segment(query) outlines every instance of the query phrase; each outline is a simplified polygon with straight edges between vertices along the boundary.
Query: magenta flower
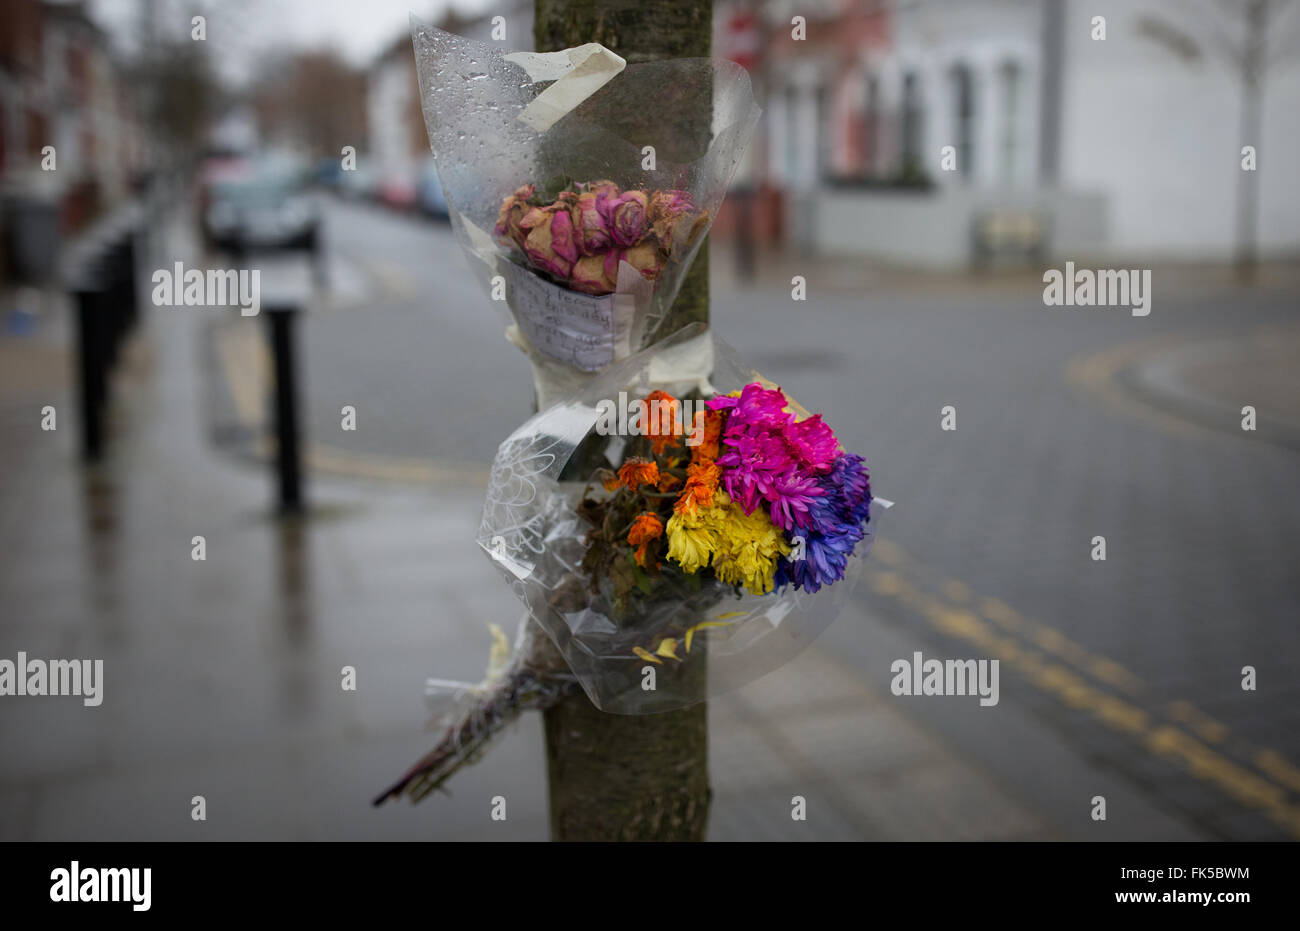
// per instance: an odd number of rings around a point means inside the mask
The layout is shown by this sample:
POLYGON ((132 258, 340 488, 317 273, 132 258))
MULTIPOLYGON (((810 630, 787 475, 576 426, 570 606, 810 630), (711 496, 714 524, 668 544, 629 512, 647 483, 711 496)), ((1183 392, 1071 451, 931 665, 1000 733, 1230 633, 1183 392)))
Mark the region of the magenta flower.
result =
POLYGON ((739 397, 723 396, 706 402, 711 410, 730 410, 726 431, 728 435, 733 435, 755 427, 767 428, 782 427, 795 416, 786 410, 787 400, 780 389, 767 389, 755 381, 744 386, 739 397))
POLYGON ((797 466, 780 434, 769 432, 760 432, 752 434, 742 433, 723 439, 729 449, 715 461, 723 470, 723 486, 729 496, 741 506, 746 513, 752 513, 762 498, 771 501, 777 497, 776 482, 782 474, 792 471, 797 466))
POLYGON ((832 430, 823 420, 821 414, 817 414, 804 420, 789 423, 785 428, 785 437, 792 451, 804 467, 818 473, 828 471, 839 453, 839 444, 832 430))

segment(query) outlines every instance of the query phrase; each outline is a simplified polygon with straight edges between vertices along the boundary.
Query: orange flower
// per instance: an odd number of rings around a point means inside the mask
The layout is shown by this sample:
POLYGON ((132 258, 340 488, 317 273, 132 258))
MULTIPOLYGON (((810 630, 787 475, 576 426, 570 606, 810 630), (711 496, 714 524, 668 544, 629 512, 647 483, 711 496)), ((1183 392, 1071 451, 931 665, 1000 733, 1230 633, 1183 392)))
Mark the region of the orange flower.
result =
POLYGON ((701 441, 691 448, 691 454, 692 462, 699 462, 703 460, 714 460, 720 455, 720 442, 723 425, 723 413, 716 411, 707 410, 698 412, 695 417, 694 430, 700 431, 701 441))
POLYGON ((703 460, 699 462, 692 462, 687 468, 687 478, 683 491, 674 505, 675 513, 694 514, 698 506, 707 507, 711 505, 721 477, 721 470, 712 460, 703 460))
POLYGON ((634 557, 638 565, 645 567, 648 553, 648 547, 651 542, 662 537, 664 526, 660 518, 653 513, 647 512, 640 515, 634 520, 627 537, 627 543, 637 546, 634 557))
POLYGON ((644 401, 645 406, 645 434, 651 438, 652 451, 657 455, 662 454, 665 448, 684 432, 678 422, 678 400, 670 394, 661 390, 656 390, 647 395, 644 401))
POLYGON ((632 457, 619 468, 617 480, 612 483, 606 482, 607 491, 620 487, 626 487, 633 491, 642 484, 657 486, 660 479, 658 466, 655 462, 632 457))

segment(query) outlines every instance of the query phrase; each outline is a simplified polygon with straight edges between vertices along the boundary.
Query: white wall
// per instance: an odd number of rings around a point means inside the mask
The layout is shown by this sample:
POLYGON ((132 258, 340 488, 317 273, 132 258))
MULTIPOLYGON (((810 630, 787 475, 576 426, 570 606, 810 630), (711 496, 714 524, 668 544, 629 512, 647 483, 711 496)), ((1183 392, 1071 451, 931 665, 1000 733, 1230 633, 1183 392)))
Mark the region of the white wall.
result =
POLYGON ((1067 8, 1066 68, 1063 112, 1062 181, 1071 187, 1104 192, 1110 201, 1110 251, 1120 255, 1191 259, 1230 259, 1235 241, 1235 198, 1242 144, 1255 144, 1259 151, 1260 245, 1263 255, 1300 251, 1300 185, 1296 180, 1300 124, 1300 35, 1294 42, 1294 55, 1284 68, 1266 75, 1262 140, 1239 139, 1240 90, 1236 78, 1212 49, 1198 61, 1186 62, 1136 31, 1141 15, 1158 15, 1199 37, 1199 7, 1184 0, 1071 0, 1067 8), (1106 41, 1090 39, 1092 16, 1106 16, 1106 41))
POLYGON ((1032 185, 1036 176, 1038 131, 1037 94, 1041 77, 1038 65, 1039 39, 1039 0, 930 0, 924 3, 901 5, 893 21, 894 50, 890 64, 897 69, 895 98, 900 100, 903 74, 914 70, 920 78, 925 111, 922 145, 923 162, 928 172, 940 184, 973 184, 984 187, 999 187, 1008 184, 1001 149, 1004 108, 999 70, 1002 64, 1013 61, 1020 69, 1020 93, 1015 115, 1020 145, 1010 186, 1032 185), (958 144, 952 81, 953 68, 960 64, 970 68, 974 79, 973 167, 972 175, 940 171, 940 147, 958 144))

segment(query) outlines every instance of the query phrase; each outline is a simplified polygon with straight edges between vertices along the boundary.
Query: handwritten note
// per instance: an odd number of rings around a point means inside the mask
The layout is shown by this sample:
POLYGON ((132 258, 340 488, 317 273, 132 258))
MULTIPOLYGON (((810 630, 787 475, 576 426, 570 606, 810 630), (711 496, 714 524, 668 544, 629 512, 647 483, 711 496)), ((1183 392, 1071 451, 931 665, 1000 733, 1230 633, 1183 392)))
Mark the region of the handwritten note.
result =
POLYGON ((615 361, 616 329, 623 330, 625 326, 616 326, 615 295, 592 296, 562 288, 511 262, 501 261, 506 280, 508 301, 521 331, 539 352, 584 371, 598 371, 615 361))

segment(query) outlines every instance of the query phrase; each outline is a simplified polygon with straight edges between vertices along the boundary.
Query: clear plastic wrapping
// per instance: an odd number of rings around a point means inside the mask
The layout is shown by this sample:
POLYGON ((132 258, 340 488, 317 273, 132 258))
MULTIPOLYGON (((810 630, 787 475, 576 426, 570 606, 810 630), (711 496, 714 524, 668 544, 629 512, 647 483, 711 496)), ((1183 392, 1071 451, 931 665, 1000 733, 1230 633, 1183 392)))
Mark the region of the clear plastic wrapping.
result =
POLYGON ((454 230, 487 293, 509 312, 519 342, 538 365, 565 365, 579 372, 596 372, 662 337, 665 317, 720 205, 759 117, 746 70, 729 61, 678 59, 630 65, 595 43, 551 54, 513 53, 411 20, 424 118, 454 230))
MULTIPOLYGON (((854 529, 838 581, 795 585, 788 559, 813 557, 812 550, 782 555, 773 580, 730 585, 702 570, 688 575, 666 558, 661 545, 656 562, 647 556, 642 567, 631 565, 622 550, 605 560, 591 558, 593 500, 608 500, 608 484, 616 478, 643 437, 624 429, 611 430, 610 413, 658 391, 699 405, 756 384, 776 389, 711 332, 696 324, 598 375, 578 391, 530 419, 502 443, 493 465, 478 543, 500 569, 534 620, 548 633, 595 706, 609 712, 636 714, 676 709, 738 687, 769 672, 799 653, 837 617, 851 592, 871 544, 882 503, 867 496, 871 516, 854 529), (611 580, 633 572, 635 593, 611 580), (756 594, 766 583, 773 590, 756 594)), ((801 420, 821 421, 790 401, 801 420)), ((786 547, 802 532, 796 528, 783 534, 786 547)), ((761 500, 754 510, 761 516, 770 503, 761 500)), ((679 454, 690 455, 685 436, 679 454)))

